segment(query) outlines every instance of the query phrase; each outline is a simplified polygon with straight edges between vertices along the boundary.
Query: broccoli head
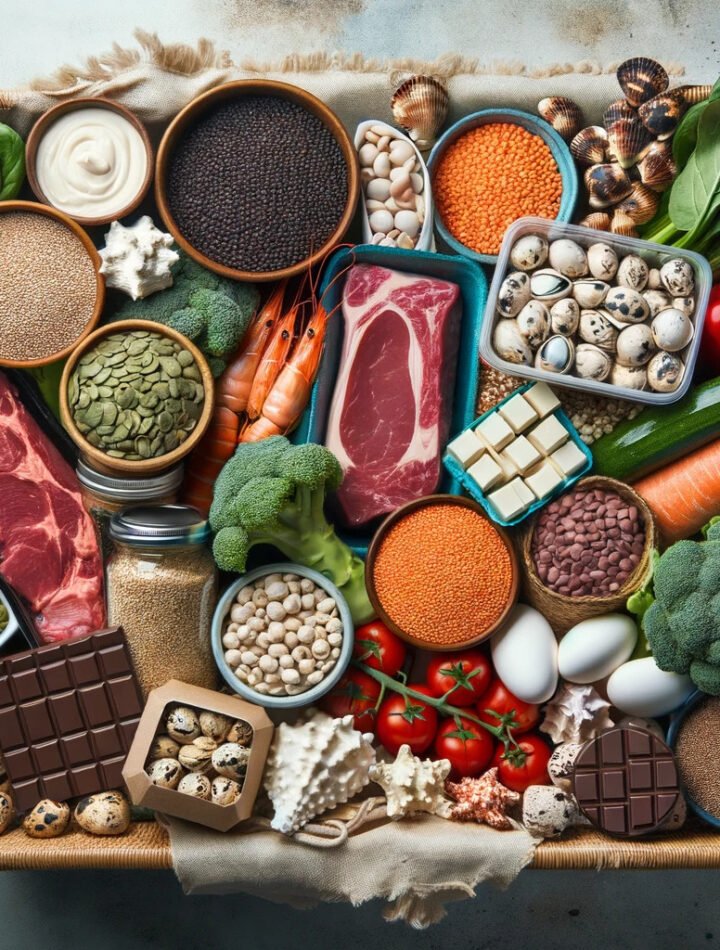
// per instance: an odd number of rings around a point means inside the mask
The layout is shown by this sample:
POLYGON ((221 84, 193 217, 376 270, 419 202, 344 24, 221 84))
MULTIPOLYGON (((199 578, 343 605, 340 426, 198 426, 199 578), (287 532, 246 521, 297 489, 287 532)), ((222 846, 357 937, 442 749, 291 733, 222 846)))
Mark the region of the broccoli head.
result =
POLYGON ((182 251, 178 251, 180 259, 173 268, 173 285, 146 298, 133 301, 114 293, 111 320, 132 319, 147 319, 169 326, 184 334, 197 345, 208 359, 214 375, 219 375, 225 367, 226 361, 237 349, 258 305, 259 295, 256 287, 225 279, 205 269, 182 251))
POLYGON ((272 544, 291 560, 320 571, 334 582, 346 598, 356 624, 365 622, 375 616, 364 585, 364 563, 342 542, 326 519, 324 509, 326 491, 336 490, 342 479, 342 471, 336 457, 324 447, 316 444, 293 445, 285 437, 275 436, 256 443, 242 443, 224 466, 214 486, 214 495, 209 517, 215 536, 212 551, 221 570, 244 572, 250 549, 257 544, 272 544))
POLYGON ((657 560, 653 575, 654 601, 644 614, 643 624, 654 658, 661 669, 689 675, 698 688, 714 695, 720 695, 720 521, 715 519, 704 529, 705 541, 684 540, 672 545, 657 560))

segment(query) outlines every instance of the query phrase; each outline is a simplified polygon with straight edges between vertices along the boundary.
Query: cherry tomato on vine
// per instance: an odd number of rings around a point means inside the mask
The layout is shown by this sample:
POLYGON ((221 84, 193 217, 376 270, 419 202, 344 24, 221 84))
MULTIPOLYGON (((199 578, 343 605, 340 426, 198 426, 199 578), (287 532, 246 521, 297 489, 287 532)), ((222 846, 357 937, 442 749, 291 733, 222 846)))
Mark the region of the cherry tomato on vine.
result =
POLYGON ((438 697, 442 697, 452 689, 446 700, 449 704, 460 707, 468 706, 478 701, 488 688, 492 675, 491 663, 486 654, 479 650, 468 650, 456 653, 442 654, 433 657, 428 666, 426 680, 433 694, 438 697))
POLYGON ((453 718, 447 718, 442 721, 434 744, 434 756, 438 759, 446 758, 450 761, 452 769, 450 776, 454 779, 465 777, 477 777, 487 770, 492 759, 496 741, 489 732, 471 720, 464 717, 459 717, 459 723, 453 718))
POLYGON ((712 288, 703 326, 701 346, 699 351, 702 364, 710 375, 715 376, 720 373, 720 284, 715 284, 712 288))
POLYGON ((368 666, 384 673, 389 676, 394 677, 403 666, 406 655, 406 645, 383 623, 377 620, 358 627, 355 632, 353 656, 368 666))
POLYGON ((540 721, 540 707, 520 700, 506 688, 500 679, 496 676, 485 693, 481 696, 476 707, 480 720, 496 726, 504 721, 515 736, 531 730, 540 721))
POLYGON ((376 723, 374 707, 380 694, 380 684, 362 670, 351 668, 338 682, 335 686, 320 702, 321 709, 333 717, 340 717, 350 714, 354 715, 354 727, 361 732, 374 732, 376 723))
POLYGON ((518 742, 519 748, 510 747, 506 751, 500 744, 491 764, 498 766, 498 778, 507 788, 522 793, 531 785, 551 784, 547 768, 551 755, 551 750, 548 745, 538 734, 523 735, 518 742))
MULTIPOLYGON (((413 754, 418 755, 426 751, 432 743, 437 730, 437 713, 433 707, 419 699, 398 694, 391 694, 381 705, 376 717, 376 733, 380 742, 391 755, 396 755, 402 744, 408 744, 413 754)), ((432 695, 424 684, 408 684, 409 688, 428 696, 432 695)))

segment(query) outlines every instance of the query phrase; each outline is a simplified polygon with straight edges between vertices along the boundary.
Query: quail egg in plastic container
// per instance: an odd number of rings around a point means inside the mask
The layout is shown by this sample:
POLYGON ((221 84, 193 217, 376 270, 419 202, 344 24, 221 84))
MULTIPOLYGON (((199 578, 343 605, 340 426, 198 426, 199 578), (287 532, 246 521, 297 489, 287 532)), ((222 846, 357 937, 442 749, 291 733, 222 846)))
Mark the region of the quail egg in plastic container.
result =
POLYGON ((665 405, 679 400, 691 386, 713 276, 708 262, 699 254, 607 232, 536 217, 524 217, 513 223, 505 233, 487 300, 480 343, 481 355, 491 366, 511 376, 648 404, 665 405))

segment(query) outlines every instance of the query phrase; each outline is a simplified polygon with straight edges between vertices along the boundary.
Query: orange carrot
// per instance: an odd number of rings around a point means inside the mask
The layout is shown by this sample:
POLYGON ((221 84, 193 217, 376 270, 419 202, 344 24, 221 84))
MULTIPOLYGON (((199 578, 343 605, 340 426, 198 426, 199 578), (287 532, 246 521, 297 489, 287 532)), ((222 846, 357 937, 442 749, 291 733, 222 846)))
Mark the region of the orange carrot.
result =
POLYGON ((714 516, 720 514, 720 439, 665 467, 632 485, 645 500, 653 512, 665 543, 670 544, 695 534, 714 516))

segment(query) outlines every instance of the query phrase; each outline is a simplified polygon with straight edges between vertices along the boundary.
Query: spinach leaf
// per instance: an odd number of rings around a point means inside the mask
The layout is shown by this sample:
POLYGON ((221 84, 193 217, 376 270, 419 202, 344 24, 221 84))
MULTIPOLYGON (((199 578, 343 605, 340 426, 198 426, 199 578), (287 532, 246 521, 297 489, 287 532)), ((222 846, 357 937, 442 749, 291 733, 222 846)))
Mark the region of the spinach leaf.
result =
POLYGON ((684 115, 673 137, 672 144, 673 157, 680 171, 684 168, 697 143, 698 127, 701 116, 708 104, 708 99, 693 105, 684 115))
POLYGON ((16 132, 8 126, 0 123, 0 200, 8 200, 16 197, 20 192, 25 176, 25 149, 24 142, 16 132))
POLYGON ((720 99, 709 102, 699 119, 696 146, 683 170, 676 179, 672 187, 669 204, 669 212, 673 225, 680 230, 689 231, 701 228, 702 222, 720 206, 720 99))

